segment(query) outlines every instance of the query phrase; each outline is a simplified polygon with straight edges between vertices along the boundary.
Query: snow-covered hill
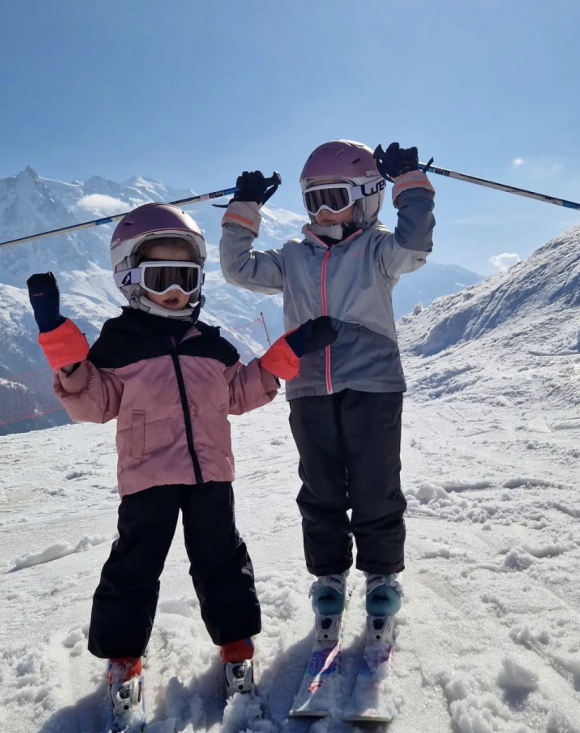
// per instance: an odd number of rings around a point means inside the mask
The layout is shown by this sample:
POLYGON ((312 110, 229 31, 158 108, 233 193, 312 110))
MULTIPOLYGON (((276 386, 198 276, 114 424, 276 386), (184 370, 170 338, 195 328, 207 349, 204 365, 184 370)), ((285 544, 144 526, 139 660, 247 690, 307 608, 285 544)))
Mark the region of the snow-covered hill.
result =
MULTIPOLYGON (((580 733, 580 512, 577 487, 580 452, 580 297, 580 226, 547 244, 527 261, 464 292, 438 299, 430 308, 399 322, 409 388, 404 417, 403 472, 408 508, 407 570, 401 575, 406 597, 400 616, 393 677, 394 703, 398 714, 388 733, 580 733)), ((99 733, 103 695, 103 663, 87 654, 86 640, 91 598, 115 531, 116 509, 114 426, 76 425, 0 438, 0 725, 17 733, 99 733)), ((271 406, 233 420, 238 474, 236 485, 238 523, 254 560, 263 612, 263 633, 257 638, 257 672, 268 718, 251 726, 262 733, 346 733, 357 729, 332 718, 312 725, 285 719, 309 653, 312 619, 295 496, 298 490, 297 458, 287 421, 287 406, 280 396, 271 406)), ((231 732, 238 729, 232 716, 221 725, 220 663, 199 617, 199 607, 187 578, 188 564, 179 530, 165 569, 146 677, 151 733, 231 732)), ((355 591, 347 612, 343 683, 345 694, 352 682, 361 645, 364 618, 362 574, 354 570, 349 577, 355 591)))
MULTIPOLYGON (((53 271, 57 275, 62 295, 62 311, 77 321, 92 343, 104 321, 116 313, 123 301, 115 287, 110 272, 108 247, 112 226, 102 226, 73 234, 0 249, 0 434, 15 430, 22 431, 64 422, 67 418, 63 411, 16 422, 12 421, 13 413, 2 409, 2 400, 14 405, 14 415, 27 416, 42 412, 50 401, 50 375, 35 372, 45 368, 45 361, 37 345, 37 332, 25 291, 25 280, 34 272, 53 271), (19 381, 5 379, 20 374, 19 381)), ((120 184, 94 175, 85 182, 66 183, 40 177, 29 167, 15 176, 0 180, 0 239, 4 241, 129 210, 145 202, 178 200, 192 195, 193 191, 171 188, 157 181, 137 176, 120 184)), ((283 332, 281 296, 266 296, 239 289, 225 283, 220 271, 218 248, 222 210, 206 202, 189 209, 204 231, 208 244, 209 257, 205 290, 208 302, 203 316, 208 322, 221 325, 245 358, 267 347, 266 334, 261 324, 245 327, 263 314, 272 338, 283 332)), ((420 302, 427 306, 435 297, 459 290, 482 278, 458 267, 431 263, 411 277, 403 277, 395 290, 394 305, 396 317, 409 312, 420 302)), ((305 217, 269 205, 263 209, 263 223, 258 247, 265 249, 277 246, 300 232, 305 217)))

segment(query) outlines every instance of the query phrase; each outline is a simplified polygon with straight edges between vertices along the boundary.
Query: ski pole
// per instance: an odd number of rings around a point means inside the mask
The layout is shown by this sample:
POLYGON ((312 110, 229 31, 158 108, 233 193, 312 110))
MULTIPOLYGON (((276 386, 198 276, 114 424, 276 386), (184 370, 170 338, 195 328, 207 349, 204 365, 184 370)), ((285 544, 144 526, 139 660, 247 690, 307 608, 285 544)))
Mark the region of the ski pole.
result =
MULTIPOLYGON (((106 224, 113 223, 120 220, 130 212, 123 213, 61 228, 24 237, 3 242, 0 242, 0 248, 20 244, 39 239, 43 239, 60 234, 70 233, 106 224)), ((176 206, 186 206, 190 204, 206 201, 225 196, 235 194, 240 190, 237 186, 226 189, 212 192, 174 201, 169 203, 176 206)), ((274 172, 273 176, 263 182, 267 185, 281 185, 281 177, 278 172, 274 172)))
POLYGON ((580 210, 580 203, 578 203, 534 192, 524 189, 457 172, 435 166, 430 163, 425 164, 419 163, 420 168, 426 172, 432 172, 440 175, 506 192, 560 206, 577 210, 580 210))

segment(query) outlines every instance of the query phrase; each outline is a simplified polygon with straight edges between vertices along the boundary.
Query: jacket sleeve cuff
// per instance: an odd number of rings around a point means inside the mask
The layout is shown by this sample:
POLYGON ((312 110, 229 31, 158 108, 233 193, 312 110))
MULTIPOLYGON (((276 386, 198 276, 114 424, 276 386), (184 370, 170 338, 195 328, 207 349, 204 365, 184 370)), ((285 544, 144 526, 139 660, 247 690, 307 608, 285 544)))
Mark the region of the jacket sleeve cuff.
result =
POLYGON ((90 375, 87 363, 86 361, 80 363, 79 367, 70 374, 66 374, 61 368, 57 373, 57 377, 60 383, 61 388, 68 394, 77 394, 86 389, 89 383, 90 375))
POLYGON ((261 368, 286 381, 291 380, 299 375, 300 360, 296 355, 289 345, 284 336, 282 336, 271 346, 259 360, 261 368))
POLYGON ((260 373, 261 381, 265 391, 268 395, 276 393, 280 387, 280 382, 278 378, 273 374, 264 368, 260 364, 260 373))
POLYGON ((260 205, 253 202, 248 202, 232 201, 228 206, 226 211, 222 219, 222 226, 226 226, 230 224, 235 224, 250 230, 256 238, 259 233, 261 218, 259 211, 260 205))
POLYGON ((62 324, 52 331, 39 334, 38 341, 52 369, 56 372, 65 366, 84 361, 87 357, 89 350, 89 346, 86 338, 73 321, 67 318, 62 324))
POLYGON ((397 207, 397 197, 404 191, 416 188, 423 188, 427 190, 433 195, 435 195, 435 190, 427 176, 423 171, 415 170, 404 174, 394 179, 394 185, 392 191, 393 206, 397 207))

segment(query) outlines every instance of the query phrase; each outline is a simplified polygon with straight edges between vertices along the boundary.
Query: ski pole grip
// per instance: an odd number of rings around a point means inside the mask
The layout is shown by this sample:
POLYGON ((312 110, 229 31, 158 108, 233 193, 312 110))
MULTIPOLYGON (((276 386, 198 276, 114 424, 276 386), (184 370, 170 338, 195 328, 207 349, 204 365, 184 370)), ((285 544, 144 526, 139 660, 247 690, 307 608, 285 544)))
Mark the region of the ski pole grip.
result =
POLYGON ((264 180, 264 183, 269 186, 272 185, 280 185, 282 182, 281 176, 278 171, 274 171, 273 175, 271 177, 264 180))

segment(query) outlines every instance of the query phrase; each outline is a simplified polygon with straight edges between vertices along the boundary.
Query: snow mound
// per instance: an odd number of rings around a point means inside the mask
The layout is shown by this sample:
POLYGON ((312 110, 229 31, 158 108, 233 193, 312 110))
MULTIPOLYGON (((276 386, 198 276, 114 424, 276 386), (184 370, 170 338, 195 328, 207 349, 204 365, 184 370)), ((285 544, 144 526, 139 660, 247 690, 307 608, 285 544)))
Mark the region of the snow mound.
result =
POLYGON ((23 555, 15 560, 12 572, 35 566, 41 564, 47 563, 74 553, 83 552, 97 545, 102 544, 111 540, 110 536, 98 535, 92 536, 85 536, 78 541, 75 546, 64 541, 55 543, 42 551, 23 555))
POLYGON ((415 354, 425 356, 437 354, 452 346, 478 339, 492 331, 497 331, 497 339, 508 345, 510 341, 525 341, 530 349, 537 349, 539 353, 578 353, 580 329, 578 318, 580 303, 580 225, 549 242, 524 261, 460 292, 437 300, 416 319, 405 318, 403 332, 410 351, 415 354), (544 339, 550 330, 549 347, 544 339))

